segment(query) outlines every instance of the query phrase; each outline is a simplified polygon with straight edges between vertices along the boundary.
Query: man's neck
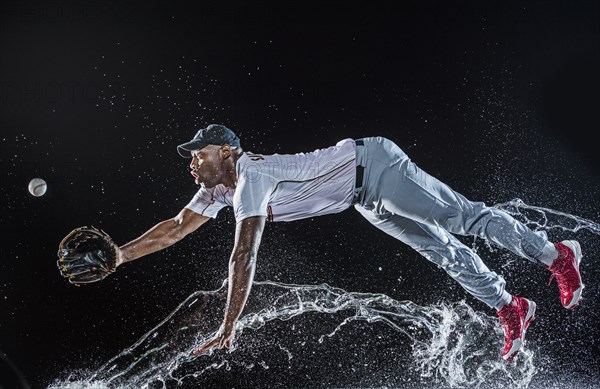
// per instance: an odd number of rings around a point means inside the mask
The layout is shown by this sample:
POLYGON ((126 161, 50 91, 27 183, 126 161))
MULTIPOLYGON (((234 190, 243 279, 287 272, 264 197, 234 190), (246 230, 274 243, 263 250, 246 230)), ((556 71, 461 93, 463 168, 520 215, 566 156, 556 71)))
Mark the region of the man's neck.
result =
POLYGON ((232 153, 231 157, 231 161, 229 165, 228 172, 223 183, 226 187, 235 189, 237 185, 237 161, 242 157, 243 152, 240 151, 232 153))

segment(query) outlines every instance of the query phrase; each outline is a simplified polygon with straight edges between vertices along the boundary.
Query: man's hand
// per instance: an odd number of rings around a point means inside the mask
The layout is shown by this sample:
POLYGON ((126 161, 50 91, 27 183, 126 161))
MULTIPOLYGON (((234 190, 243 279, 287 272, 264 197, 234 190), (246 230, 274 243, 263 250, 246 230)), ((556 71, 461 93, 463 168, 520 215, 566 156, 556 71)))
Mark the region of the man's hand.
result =
POLYGON ((213 338, 202 346, 192 352, 195 356, 209 350, 218 345, 219 349, 225 348, 230 349, 231 347, 231 343, 234 338, 235 332, 235 323, 230 325, 223 323, 213 338))

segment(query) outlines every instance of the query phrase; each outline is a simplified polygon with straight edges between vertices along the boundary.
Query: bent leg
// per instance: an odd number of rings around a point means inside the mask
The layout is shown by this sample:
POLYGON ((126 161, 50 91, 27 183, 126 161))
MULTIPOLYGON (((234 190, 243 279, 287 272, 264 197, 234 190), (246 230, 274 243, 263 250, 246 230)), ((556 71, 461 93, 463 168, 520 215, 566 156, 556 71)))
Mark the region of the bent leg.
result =
POLYGON ((461 242, 449 232, 438 226, 422 223, 397 215, 389 213, 385 214, 377 214, 357 204, 354 208, 372 224, 381 230, 408 245, 429 260, 441 267, 469 293, 489 306, 498 309, 511 301, 511 295, 505 291, 505 280, 494 272, 491 272, 476 253, 461 242))
POLYGON ((389 140, 379 138, 376 144, 373 140, 369 147, 367 192, 363 199, 362 205, 380 214, 390 213, 402 216, 428 225, 439 226, 451 233, 479 236, 534 262, 538 261, 544 250, 553 249, 552 245, 543 233, 536 233, 507 213, 499 209, 487 206, 482 202, 473 202, 418 167, 399 147, 389 140))

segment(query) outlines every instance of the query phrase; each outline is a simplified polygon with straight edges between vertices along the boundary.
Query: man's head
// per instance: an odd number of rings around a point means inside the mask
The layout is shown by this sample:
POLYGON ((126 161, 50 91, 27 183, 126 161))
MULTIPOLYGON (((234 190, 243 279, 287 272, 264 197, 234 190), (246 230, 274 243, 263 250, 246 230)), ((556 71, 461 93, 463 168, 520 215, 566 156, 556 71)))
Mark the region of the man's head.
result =
POLYGON ((238 137, 228 128, 223 125, 212 124, 198 131, 192 140, 177 147, 178 153, 183 157, 192 158, 190 165, 192 175, 194 176, 196 184, 203 184, 209 188, 221 183, 231 187, 235 187, 236 175, 235 168, 235 164, 241 152, 240 141, 238 137))
POLYGON ((186 143, 177 146, 178 153, 183 157, 188 158, 192 157, 191 153, 192 151, 201 149, 206 146, 211 145, 217 145, 219 146, 228 145, 232 147, 240 147, 240 140, 233 131, 225 126, 217 124, 211 124, 204 128, 200 129, 195 135, 193 139, 186 143))

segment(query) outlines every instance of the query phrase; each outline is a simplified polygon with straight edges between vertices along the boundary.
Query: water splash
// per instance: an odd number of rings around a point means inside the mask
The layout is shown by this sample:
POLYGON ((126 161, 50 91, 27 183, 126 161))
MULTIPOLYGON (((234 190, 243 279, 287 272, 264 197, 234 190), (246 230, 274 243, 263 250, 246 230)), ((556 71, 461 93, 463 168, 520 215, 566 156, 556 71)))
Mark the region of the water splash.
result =
MULTIPOLYGON (((535 361, 535 343, 529 343, 514 363, 505 363, 500 357, 503 344, 503 335, 497 318, 475 311, 464 301, 421 306, 409 301, 397 301, 384 294, 351 292, 325 284, 317 285, 298 285, 256 280, 245 310, 246 314, 239 319, 232 350, 217 350, 194 357, 191 352, 212 337, 220 323, 226 300, 227 287, 226 280, 218 290, 194 292, 160 323, 131 346, 98 368, 86 373, 71 374, 68 378, 56 381, 49 388, 84 388, 89 389, 239 386, 239 376, 250 383, 270 368, 276 382, 270 382, 269 387, 297 387, 299 378, 310 387, 401 387, 405 388, 446 387, 528 387, 537 372, 535 361)), ((518 199, 497 206, 537 230, 579 233, 584 230, 596 235, 600 232, 598 223, 554 210, 528 205, 518 199)))
POLYGON ((494 205, 494 207, 499 208, 510 214, 533 229, 550 230, 558 230, 562 232, 569 232, 576 233, 582 231, 588 231, 596 235, 600 235, 600 224, 590 220, 563 212, 541 207, 526 204, 523 200, 517 198, 510 201, 494 205))
MULTIPOLYGON (((511 386, 526 386, 535 372, 532 352, 526 350, 515 364, 505 364, 500 357, 502 335, 497 319, 476 312, 463 301, 457 303, 421 306, 408 301, 397 301, 383 294, 353 293, 326 285, 293 285, 264 281, 254 283, 248 314, 241 318, 236 329, 236 339, 245 338, 240 343, 234 342, 232 349, 226 352, 213 352, 198 356, 190 355, 195 347, 210 338, 219 323, 227 291, 226 284, 213 292, 197 292, 191 295, 157 326, 142 337, 133 345, 116 356, 87 377, 53 384, 51 388, 81 387, 86 388, 165 387, 169 384, 183 385, 201 381, 212 370, 251 369, 268 369, 269 365, 254 357, 256 346, 268 354, 279 352, 290 366, 293 360, 304 361, 302 348, 310 348, 319 345, 336 349, 361 348, 363 340, 372 337, 388 338, 387 341, 410 340, 410 349, 402 347, 391 353, 387 363, 398 370, 404 367, 397 363, 407 351, 413 356, 412 368, 420 377, 446 383, 453 387, 470 386, 486 382, 494 373, 501 372, 505 377, 505 384, 511 386), (271 337, 266 329, 273 323, 282 321, 294 331, 300 329, 299 336, 281 336, 271 337), (316 329, 322 329, 317 337, 307 332, 316 329), (373 323, 380 323, 388 329, 383 331, 373 323), (243 336, 245 332, 251 332, 252 341, 243 336), (356 326, 357 322, 368 323, 366 327, 356 326)), ((366 372, 354 371, 356 380, 366 372)))

